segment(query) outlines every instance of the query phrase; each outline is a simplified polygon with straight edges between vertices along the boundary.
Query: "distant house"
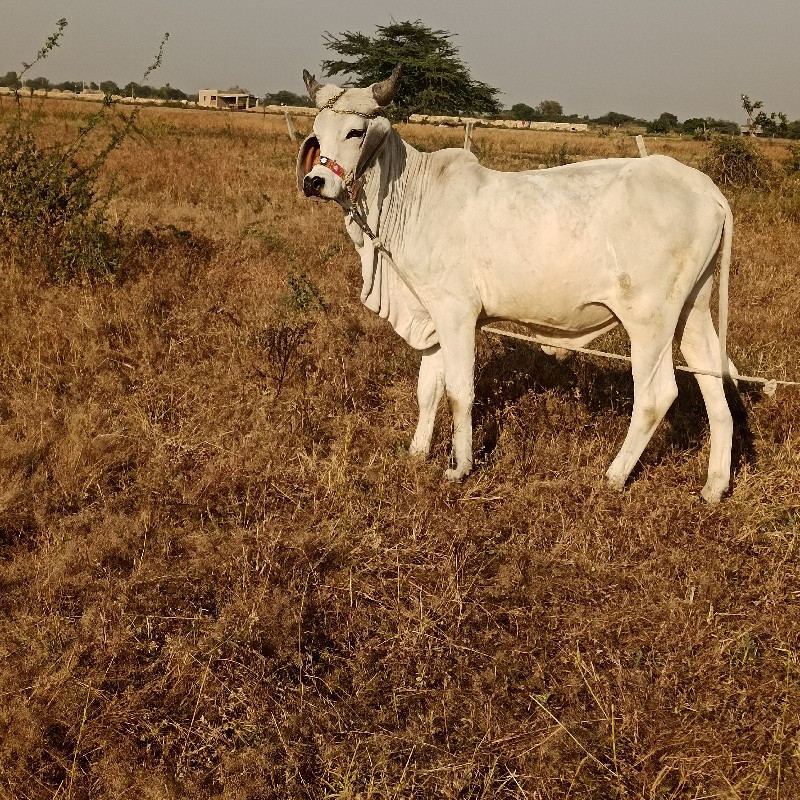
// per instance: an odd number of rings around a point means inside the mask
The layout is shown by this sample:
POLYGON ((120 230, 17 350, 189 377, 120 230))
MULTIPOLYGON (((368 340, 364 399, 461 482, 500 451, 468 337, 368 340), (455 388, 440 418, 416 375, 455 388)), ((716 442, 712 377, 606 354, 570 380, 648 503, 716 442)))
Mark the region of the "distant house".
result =
POLYGON ((198 93, 198 106, 221 109, 234 110, 246 110, 259 106, 259 100, 255 96, 248 94, 229 92, 221 92, 216 89, 201 89, 198 93))

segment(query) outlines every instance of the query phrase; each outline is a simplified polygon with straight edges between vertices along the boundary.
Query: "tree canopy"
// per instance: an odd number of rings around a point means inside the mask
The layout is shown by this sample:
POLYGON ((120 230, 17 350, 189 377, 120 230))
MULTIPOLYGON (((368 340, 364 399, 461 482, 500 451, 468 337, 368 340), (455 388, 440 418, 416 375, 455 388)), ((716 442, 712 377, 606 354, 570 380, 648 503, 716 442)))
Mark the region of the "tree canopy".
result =
POLYGON ((42 76, 24 80, 24 86, 32 92, 39 90, 47 90, 51 88, 50 80, 42 76))
POLYGON ((460 58, 452 40, 455 35, 443 30, 434 30, 419 21, 393 22, 386 26, 378 26, 374 37, 348 31, 337 35, 325 32, 325 47, 338 54, 341 58, 324 60, 321 67, 328 76, 339 75, 353 76, 343 85, 364 87, 387 78, 397 64, 402 67, 402 75, 393 106, 400 114, 421 113, 452 115, 500 112, 501 107, 497 97, 499 90, 471 77, 470 70, 460 58))
POLYGON ((740 126, 735 122, 707 117, 705 118, 690 118, 685 120, 682 124, 681 128, 684 133, 692 134, 698 138, 706 137, 711 133, 735 136, 740 134, 740 126))
POLYGON ((265 105, 280 105, 302 107, 312 106, 313 104, 307 95, 299 95, 287 90, 282 90, 272 93, 267 93, 264 98, 265 105))
POLYGON ((680 124, 677 116, 669 112, 663 112, 657 119, 647 123, 646 129, 648 133, 668 133, 674 130, 680 130, 680 124))
POLYGON ((560 117, 564 114, 562 105, 559 101, 553 100, 542 100, 536 108, 536 110, 541 117, 548 118, 556 118, 560 117))
POLYGON ((532 107, 524 103, 518 103, 512 106, 510 110, 513 115, 516 119, 528 121, 544 121, 542 120, 555 121, 560 120, 564 116, 562 104, 555 100, 542 100, 536 107, 532 107))
POLYGON ((641 122, 636 118, 623 113, 613 111, 609 111, 604 115, 593 120, 591 120, 597 124, 604 125, 610 125, 616 127, 622 125, 641 122))
POLYGON ((21 84, 16 71, 10 71, 0 78, 0 87, 15 88, 20 88, 21 84))
POLYGON ((741 94, 742 107, 747 115, 749 132, 750 136, 754 136, 758 129, 760 128, 762 132, 773 135, 786 133, 788 128, 788 120, 786 115, 781 112, 773 112, 767 115, 763 108, 764 104, 762 100, 751 101, 748 95, 741 94))
POLYGON ((109 80, 99 82, 99 89, 104 93, 110 95, 120 95, 121 91, 118 85, 113 80, 109 80))

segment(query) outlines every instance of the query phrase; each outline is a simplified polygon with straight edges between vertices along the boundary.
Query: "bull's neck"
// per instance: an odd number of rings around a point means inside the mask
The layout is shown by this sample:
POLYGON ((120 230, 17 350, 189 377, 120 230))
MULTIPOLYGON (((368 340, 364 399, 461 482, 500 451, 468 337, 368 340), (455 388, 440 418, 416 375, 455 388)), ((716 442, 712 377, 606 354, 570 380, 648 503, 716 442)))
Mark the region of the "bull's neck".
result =
POLYGON ((373 166, 365 175, 364 196, 366 215, 380 239, 390 251, 398 251, 402 246, 412 198, 420 196, 418 190, 427 171, 428 154, 422 153, 406 142, 392 129, 373 166))

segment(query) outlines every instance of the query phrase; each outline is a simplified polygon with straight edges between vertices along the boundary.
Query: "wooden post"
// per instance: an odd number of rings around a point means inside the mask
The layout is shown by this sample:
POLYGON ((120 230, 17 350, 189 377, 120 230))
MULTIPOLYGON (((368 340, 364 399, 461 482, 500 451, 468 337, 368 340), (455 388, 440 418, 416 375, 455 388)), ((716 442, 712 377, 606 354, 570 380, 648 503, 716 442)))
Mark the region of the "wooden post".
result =
POLYGON ((472 139, 474 123, 473 121, 466 121, 466 127, 464 145, 464 149, 471 152, 472 143, 472 139))
POLYGON ((287 124, 288 134, 290 138, 293 142, 297 140, 297 135, 291 115, 289 112, 285 112, 285 119, 287 124))
POLYGON ((648 153, 645 145, 644 140, 642 135, 636 135, 636 141, 640 157, 647 157, 648 153))

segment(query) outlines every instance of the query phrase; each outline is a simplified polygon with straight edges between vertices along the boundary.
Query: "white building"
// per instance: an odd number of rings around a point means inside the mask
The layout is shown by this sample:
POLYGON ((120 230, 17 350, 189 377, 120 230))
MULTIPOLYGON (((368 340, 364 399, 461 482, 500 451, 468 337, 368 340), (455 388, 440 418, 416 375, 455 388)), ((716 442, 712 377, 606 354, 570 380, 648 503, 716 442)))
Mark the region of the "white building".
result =
POLYGON ((198 106, 205 107, 232 110, 246 110, 259 105, 259 100, 255 96, 248 94, 229 92, 221 92, 216 89, 201 89, 198 93, 198 106))

